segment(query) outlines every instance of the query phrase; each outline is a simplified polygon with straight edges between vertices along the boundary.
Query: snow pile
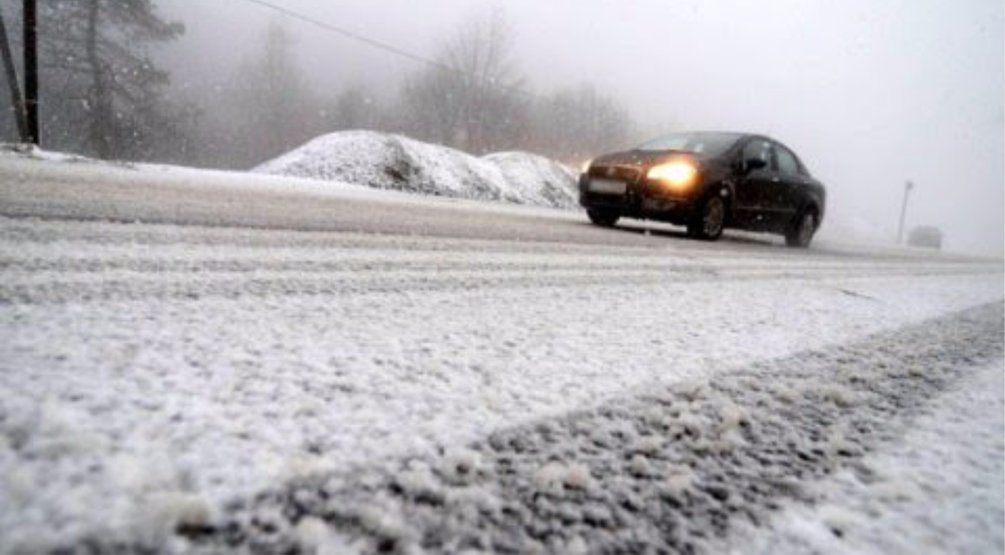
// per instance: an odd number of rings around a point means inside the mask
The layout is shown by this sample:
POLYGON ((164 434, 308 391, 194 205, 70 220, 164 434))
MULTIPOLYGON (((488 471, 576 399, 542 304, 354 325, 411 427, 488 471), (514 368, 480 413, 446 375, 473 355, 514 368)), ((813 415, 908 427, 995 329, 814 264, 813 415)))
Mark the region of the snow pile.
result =
POLYGON ((565 166, 550 159, 523 152, 504 152, 485 156, 480 160, 494 164, 500 168, 504 176, 521 197, 528 198, 538 195, 544 198, 546 206, 567 207, 576 205, 576 179, 573 173, 565 166))
POLYGON ((560 164, 539 156, 520 152, 494 154, 480 159, 450 148, 424 143, 401 136, 367 131, 348 131, 322 136, 289 153, 255 168, 254 172, 350 183, 380 189, 388 189, 425 194, 561 208, 576 206, 575 178, 572 172, 560 164))

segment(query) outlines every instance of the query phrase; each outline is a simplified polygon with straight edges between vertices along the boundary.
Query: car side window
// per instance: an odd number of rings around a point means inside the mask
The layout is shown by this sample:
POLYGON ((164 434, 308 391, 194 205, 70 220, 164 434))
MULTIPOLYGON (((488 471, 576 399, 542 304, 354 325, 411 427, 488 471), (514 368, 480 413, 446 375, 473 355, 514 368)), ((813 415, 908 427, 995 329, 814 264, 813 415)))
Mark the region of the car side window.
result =
POLYGON ((759 159, 764 161, 768 169, 773 166, 772 161, 771 144, 766 140, 755 139, 747 143, 743 149, 743 162, 752 159, 759 159))
POLYGON ((798 175, 801 173, 798 161, 794 154, 786 148, 779 145, 776 145, 775 151, 777 159, 778 167, 780 173, 788 175, 798 175))

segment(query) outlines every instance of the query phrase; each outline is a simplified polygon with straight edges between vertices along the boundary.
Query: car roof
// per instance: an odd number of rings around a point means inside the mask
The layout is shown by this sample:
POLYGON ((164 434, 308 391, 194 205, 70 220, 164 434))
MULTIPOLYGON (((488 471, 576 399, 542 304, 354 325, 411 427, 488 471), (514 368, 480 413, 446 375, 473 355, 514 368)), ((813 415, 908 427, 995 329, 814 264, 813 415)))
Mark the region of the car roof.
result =
POLYGON ((738 131, 702 130, 687 131, 679 132, 679 134, 688 134, 699 135, 703 134, 730 135, 735 136, 735 143, 751 139, 760 139, 779 144, 792 151, 792 148, 780 141, 770 136, 760 133, 738 131))

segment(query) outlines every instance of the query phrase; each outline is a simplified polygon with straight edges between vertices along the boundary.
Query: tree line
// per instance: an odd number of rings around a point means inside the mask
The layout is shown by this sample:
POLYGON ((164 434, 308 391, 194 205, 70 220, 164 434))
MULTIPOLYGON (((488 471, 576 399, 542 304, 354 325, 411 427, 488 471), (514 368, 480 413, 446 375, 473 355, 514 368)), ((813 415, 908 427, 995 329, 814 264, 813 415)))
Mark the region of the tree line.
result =
MULTIPOLYGON (((42 132, 45 148, 107 159, 154 161, 233 169, 247 169, 294 148, 313 137, 338 130, 363 129, 402 133, 420 140, 451 146, 476 155, 505 150, 526 150, 573 163, 600 152, 624 147, 638 132, 628 111, 614 98, 588 83, 537 94, 515 61, 513 32, 502 11, 496 10, 467 21, 437 47, 432 64, 418 67, 402 79, 394 94, 384 98, 357 84, 334 92, 317 89, 296 61, 295 37, 286 22, 271 21, 245 59, 216 91, 186 98, 153 56, 157 49, 184 37, 184 25, 161 17, 153 0, 46 0, 39 5, 39 31, 42 132)), ((15 50, 20 51, 18 0, 0 0, 15 50)), ((5 95, 0 112, 0 141, 17 140, 11 99, 5 95)))

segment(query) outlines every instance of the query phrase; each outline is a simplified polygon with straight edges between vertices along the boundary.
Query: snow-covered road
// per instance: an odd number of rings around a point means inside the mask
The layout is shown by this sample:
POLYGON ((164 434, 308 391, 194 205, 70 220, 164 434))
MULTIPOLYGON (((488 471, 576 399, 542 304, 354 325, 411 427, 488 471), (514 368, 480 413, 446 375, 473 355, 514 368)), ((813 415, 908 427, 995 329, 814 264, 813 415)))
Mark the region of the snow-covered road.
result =
MULTIPOLYGON (((805 253, 753 236, 735 236, 715 245, 685 240, 673 229, 611 231, 590 227, 579 214, 413 197, 288 179, 165 168, 122 168, 85 162, 51 162, 4 155, 0 169, 0 550, 72 547, 197 550, 344 547, 359 549, 615 551, 722 549, 739 520, 771 531, 773 509, 793 501, 786 514, 812 509, 809 482, 855 466, 873 447, 888 445, 940 391, 988 381, 962 379, 972 370, 1002 372, 1002 267, 999 262, 825 242, 805 253)), ((1001 548, 1001 528, 980 545, 1001 548)), ((1000 444, 979 451, 1000 459, 1000 444)))

